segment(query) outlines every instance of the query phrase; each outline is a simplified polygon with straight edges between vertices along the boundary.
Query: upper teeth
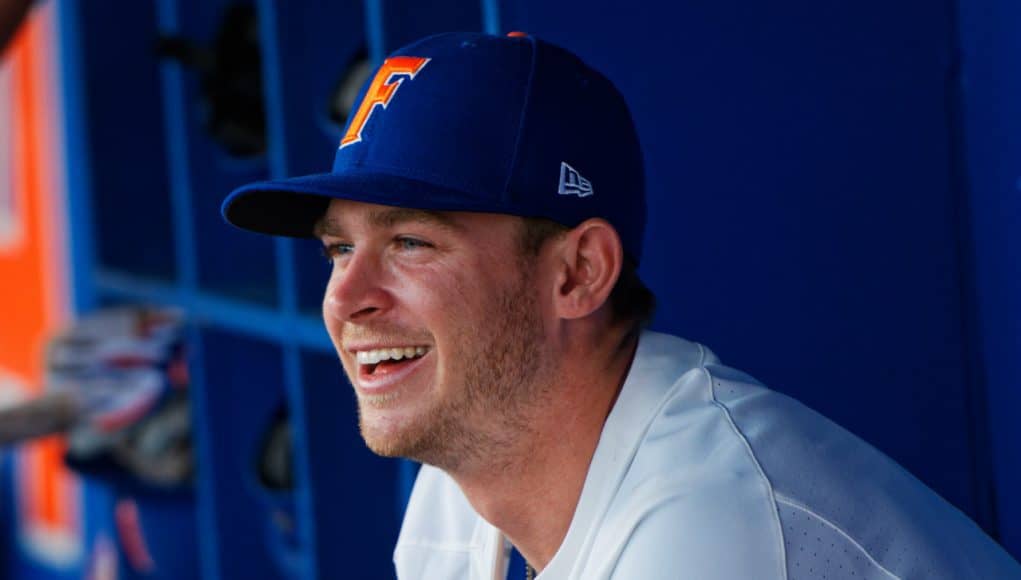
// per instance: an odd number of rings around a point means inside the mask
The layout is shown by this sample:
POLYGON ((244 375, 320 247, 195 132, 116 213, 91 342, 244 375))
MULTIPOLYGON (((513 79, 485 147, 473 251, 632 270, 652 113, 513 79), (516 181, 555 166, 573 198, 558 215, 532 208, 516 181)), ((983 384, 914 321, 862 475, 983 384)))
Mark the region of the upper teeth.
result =
POLYGON ((358 364, 375 364, 381 361, 388 360, 400 360, 404 358, 411 358, 424 355, 427 349, 422 346, 416 347, 406 347, 388 348, 359 351, 355 354, 358 364))

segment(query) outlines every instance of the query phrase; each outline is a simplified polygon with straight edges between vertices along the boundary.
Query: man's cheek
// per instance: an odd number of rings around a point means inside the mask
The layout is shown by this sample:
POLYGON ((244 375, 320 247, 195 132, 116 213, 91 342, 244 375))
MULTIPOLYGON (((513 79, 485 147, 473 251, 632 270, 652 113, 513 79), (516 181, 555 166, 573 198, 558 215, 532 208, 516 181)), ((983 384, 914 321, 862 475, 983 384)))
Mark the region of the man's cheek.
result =
POLYGON ((342 366, 349 380, 353 384, 356 377, 358 368, 358 364, 356 361, 352 361, 342 358, 341 361, 342 366))

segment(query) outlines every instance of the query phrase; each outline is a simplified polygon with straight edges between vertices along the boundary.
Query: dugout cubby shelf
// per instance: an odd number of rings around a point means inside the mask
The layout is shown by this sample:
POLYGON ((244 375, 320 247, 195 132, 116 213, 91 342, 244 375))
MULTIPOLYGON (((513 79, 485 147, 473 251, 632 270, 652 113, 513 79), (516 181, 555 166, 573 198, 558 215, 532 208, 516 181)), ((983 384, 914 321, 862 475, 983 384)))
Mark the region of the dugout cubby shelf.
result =
POLYGON ((234 69, 246 69, 258 64, 258 47, 246 32, 230 32, 237 26, 248 26, 247 22, 231 22, 230 9, 236 11, 238 4, 224 1, 188 2, 166 0, 156 3, 159 35, 178 44, 183 55, 175 61, 167 60, 162 64, 162 74, 171 186, 174 198, 174 218, 180 240, 181 268, 191 279, 183 281, 195 289, 271 306, 280 300, 275 260, 270 259, 276 251, 272 240, 264 237, 254 237, 233 228, 224 228, 217 211, 225 193, 240 185, 268 177, 267 162, 263 151, 254 150, 233 156, 228 149, 230 131, 258 132, 258 127, 228 112, 235 107, 258 107, 257 93, 253 104, 252 88, 244 83, 258 85, 259 70, 232 81, 239 73, 228 73, 234 69))

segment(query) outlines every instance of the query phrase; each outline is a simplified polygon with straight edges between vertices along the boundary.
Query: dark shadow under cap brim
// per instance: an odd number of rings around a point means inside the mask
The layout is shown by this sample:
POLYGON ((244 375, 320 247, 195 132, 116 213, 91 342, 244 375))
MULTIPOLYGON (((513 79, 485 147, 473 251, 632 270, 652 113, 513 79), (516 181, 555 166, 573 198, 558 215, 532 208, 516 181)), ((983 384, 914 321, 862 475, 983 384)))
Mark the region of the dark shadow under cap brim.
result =
POLYGON ((257 182, 235 191, 225 200, 221 210, 223 217, 230 223, 239 228, 265 234, 301 238, 313 236, 313 227, 317 220, 324 214, 330 203, 330 197, 287 188, 288 184, 275 182, 257 182))

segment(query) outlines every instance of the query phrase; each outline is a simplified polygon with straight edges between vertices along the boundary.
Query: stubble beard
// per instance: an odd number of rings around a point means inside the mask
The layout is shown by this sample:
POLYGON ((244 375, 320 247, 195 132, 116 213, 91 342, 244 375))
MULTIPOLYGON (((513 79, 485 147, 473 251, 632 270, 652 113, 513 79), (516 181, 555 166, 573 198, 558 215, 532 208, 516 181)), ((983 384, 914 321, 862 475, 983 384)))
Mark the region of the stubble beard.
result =
POLYGON ((448 377, 452 381, 462 381, 461 385, 450 389, 452 395, 419 414, 398 430, 383 437, 374 437, 366 426, 364 406, 371 403, 359 401, 361 433, 372 452, 389 457, 402 457, 439 467, 449 472, 462 471, 484 465, 489 470, 502 470, 513 463, 513 451, 532 430, 529 420, 535 408, 548 399, 550 387, 542 378, 547 366, 542 350, 542 324, 530 272, 524 269, 518 284, 510 285, 482 310, 489 316, 476 318, 478 324, 464 328, 460 334, 463 345, 482 345, 479 349, 465 348, 459 355, 464 364, 460 377, 448 377))

